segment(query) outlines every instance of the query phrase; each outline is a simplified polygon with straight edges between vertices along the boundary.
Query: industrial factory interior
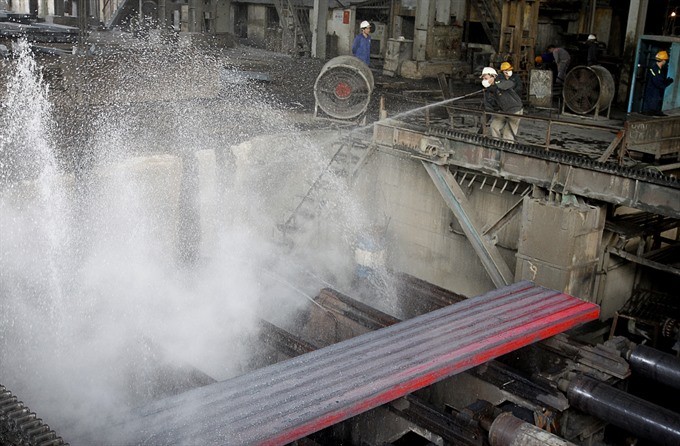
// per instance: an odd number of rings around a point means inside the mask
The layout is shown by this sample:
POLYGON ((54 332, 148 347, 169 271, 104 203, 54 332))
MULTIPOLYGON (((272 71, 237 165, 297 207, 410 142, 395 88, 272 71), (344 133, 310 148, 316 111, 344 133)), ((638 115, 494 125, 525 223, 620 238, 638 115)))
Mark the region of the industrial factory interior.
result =
POLYGON ((102 445, 591 446, 680 445, 680 23, 680 0, 0 0, 0 446, 102 445))

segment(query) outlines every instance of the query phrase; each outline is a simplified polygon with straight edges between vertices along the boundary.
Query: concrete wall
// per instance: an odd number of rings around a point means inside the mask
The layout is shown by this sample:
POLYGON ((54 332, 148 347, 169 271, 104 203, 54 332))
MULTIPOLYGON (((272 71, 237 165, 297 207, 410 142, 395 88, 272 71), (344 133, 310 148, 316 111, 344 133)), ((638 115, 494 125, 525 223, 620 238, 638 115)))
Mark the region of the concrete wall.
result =
MULTIPOLYGON (((386 216, 389 220, 388 232, 387 263, 388 268, 408 273, 463 295, 474 296, 495 288, 469 242, 465 236, 451 231, 451 224, 455 219, 426 172, 417 160, 400 158, 392 154, 377 152, 360 172, 357 182, 357 195, 366 197, 367 203, 374 213, 373 218, 377 221, 386 216)), ((485 190, 473 187, 468 198, 477 211, 483 225, 493 221, 520 198, 507 192, 502 195, 498 194, 498 189, 491 194, 488 184, 485 190)), ((517 223, 501 232, 501 243, 507 243, 511 249, 519 236, 517 223)), ((512 271, 514 265, 514 250, 502 249, 502 254, 512 271)))
POLYGON ((262 5, 256 5, 250 4, 248 7, 248 15, 247 32, 248 38, 259 44, 264 44, 266 35, 266 7, 262 5))
POLYGON ((332 9, 327 24, 327 34, 333 36, 333 35, 337 36, 337 46, 338 55, 344 55, 351 54, 351 45, 355 35, 358 31, 355 23, 357 19, 355 9, 332 9))
POLYGON ((28 0, 14 0, 12 3, 12 8, 10 8, 11 11, 17 13, 29 13, 30 4, 28 0))

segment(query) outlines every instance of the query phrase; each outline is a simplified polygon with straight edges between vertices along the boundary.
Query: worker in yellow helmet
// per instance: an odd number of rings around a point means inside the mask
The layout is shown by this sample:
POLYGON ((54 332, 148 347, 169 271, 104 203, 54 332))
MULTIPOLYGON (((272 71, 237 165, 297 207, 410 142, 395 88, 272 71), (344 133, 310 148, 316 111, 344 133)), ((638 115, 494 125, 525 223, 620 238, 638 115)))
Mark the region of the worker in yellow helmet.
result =
POLYGON ((667 51, 661 50, 655 56, 656 63, 646 70, 646 81, 642 109, 643 114, 658 116, 666 116, 662 111, 663 99, 665 90, 674 80, 667 76, 667 64, 669 57, 667 51))
POLYGON ((513 67, 511 63, 507 62, 503 62, 500 66, 500 70, 506 80, 509 80, 513 82, 513 89, 521 99, 523 96, 523 83, 518 73, 513 72, 513 67))

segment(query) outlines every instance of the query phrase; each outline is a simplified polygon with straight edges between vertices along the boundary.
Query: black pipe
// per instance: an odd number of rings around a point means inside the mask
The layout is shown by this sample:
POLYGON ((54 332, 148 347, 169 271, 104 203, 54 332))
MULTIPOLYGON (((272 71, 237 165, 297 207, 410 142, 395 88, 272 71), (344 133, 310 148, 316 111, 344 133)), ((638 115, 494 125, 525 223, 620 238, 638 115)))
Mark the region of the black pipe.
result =
POLYGON ((680 358, 671 355, 650 347, 643 345, 639 345, 632 349, 628 359, 632 371, 640 375, 658 382, 672 387, 676 389, 680 389, 680 358))
POLYGON ((617 389, 609 385, 583 375, 578 375, 568 383, 567 398, 572 406, 640 437, 651 440, 659 444, 673 446, 680 445, 680 415, 674 412, 617 389))

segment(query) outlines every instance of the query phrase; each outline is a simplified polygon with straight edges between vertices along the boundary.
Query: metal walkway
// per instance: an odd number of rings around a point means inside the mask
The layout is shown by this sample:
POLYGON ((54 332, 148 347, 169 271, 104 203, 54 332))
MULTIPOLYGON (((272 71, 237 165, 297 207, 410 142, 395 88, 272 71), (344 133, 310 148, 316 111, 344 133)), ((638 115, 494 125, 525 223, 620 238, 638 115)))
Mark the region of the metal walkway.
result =
POLYGON ((650 169, 622 167, 614 163, 605 163, 582 156, 525 144, 517 144, 480 135, 437 127, 424 127, 391 120, 375 122, 373 141, 380 149, 441 165, 447 165, 471 170, 505 180, 525 183, 545 188, 552 192, 571 194, 667 216, 676 219, 680 218, 680 179, 650 169))
POLYGON ((283 445, 408 394, 431 384, 529 344, 541 340, 598 317, 600 307, 571 296, 526 282, 520 282, 424 315, 329 346, 230 380, 207 386, 156 402, 139 410, 134 420, 113 427, 119 432, 130 432, 124 442, 139 444, 170 444, 283 445))

